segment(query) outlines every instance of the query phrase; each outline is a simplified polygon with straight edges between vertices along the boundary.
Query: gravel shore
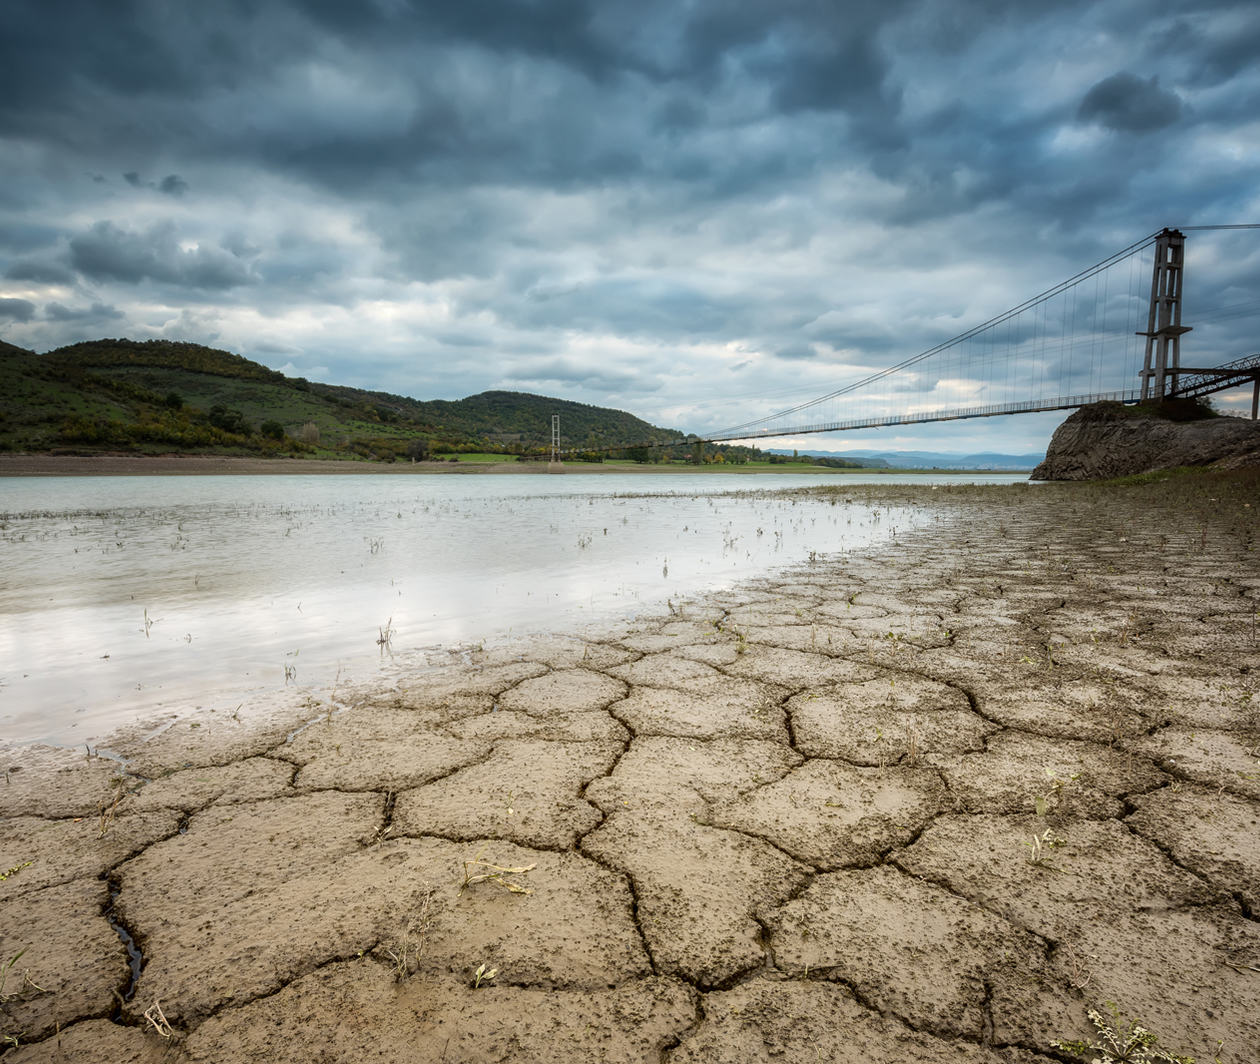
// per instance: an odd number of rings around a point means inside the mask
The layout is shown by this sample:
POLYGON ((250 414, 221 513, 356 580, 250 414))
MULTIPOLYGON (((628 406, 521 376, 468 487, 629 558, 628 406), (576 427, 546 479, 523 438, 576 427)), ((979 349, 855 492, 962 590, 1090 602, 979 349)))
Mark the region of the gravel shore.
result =
POLYGON ((1231 1064, 1260 1060, 1260 590, 1255 477, 1219 476, 1120 486, 865 489, 865 496, 943 506, 949 519, 870 553, 828 559, 676 605, 669 614, 594 638, 550 638, 496 649, 383 689, 342 690, 336 709, 298 701, 132 729, 107 745, 119 759, 45 747, 0 748, 0 963, 8 963, 0 1008, 7 1062, 657 1061, 1045 1062, 1078 1059, 1050 1043, 1093 1035, 1086 1009, 1114 1002, 1124 1020, 1138 1016, 1168 1050, 1231 1064), (136 981, 123 940, 138 949, 136 981))

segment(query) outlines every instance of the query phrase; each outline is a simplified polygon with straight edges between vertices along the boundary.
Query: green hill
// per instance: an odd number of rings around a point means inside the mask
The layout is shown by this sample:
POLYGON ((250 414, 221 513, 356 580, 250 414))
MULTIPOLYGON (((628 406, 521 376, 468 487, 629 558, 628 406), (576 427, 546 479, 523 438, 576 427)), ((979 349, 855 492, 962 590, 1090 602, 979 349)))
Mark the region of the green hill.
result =
POLYGON ((108 339, 74 344, 41 355, 0 341, 0 450, 71 453, 124 450, 151 453, 190 451, 250 454, 291 454, 392 459, 410 454, 491 451, 509 454, 541 453, 550 445, 551 415, 560 414, 563 447, 592 450, 676 441, 682 433, 657 427, 622 411, 522 393, 491 391, 456 401, 427 401, 293 378, 229 352, 184 342, 108 339))

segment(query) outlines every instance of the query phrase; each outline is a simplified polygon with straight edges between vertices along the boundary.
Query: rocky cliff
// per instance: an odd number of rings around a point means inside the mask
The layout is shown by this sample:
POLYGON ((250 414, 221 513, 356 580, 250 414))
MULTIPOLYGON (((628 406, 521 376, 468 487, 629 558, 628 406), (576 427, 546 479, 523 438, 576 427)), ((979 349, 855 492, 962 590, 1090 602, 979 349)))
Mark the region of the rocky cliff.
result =
POLYGON ((1111 478, 1182 466, 1208 466, 1234 468, 1260 464, 1260 422, 1224 416, 1190 421, 1174 421, 1155 416, 1143 416, 1114 403, 1100 403, 1080 408, 1055 431, 1044 461, 1032 472, 1032 480, 1090 480, 1111 478))

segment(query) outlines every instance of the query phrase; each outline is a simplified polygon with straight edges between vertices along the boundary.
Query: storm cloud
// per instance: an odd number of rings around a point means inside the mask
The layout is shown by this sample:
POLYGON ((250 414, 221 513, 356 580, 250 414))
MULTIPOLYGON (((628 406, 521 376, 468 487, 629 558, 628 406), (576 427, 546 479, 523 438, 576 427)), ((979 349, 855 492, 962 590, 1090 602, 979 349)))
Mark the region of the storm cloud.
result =
POLYGON ((174 285, 206 289, 225 289, 249 283, 253 280, 246 264, 223 248, 181 247, 174 223, 160 222, 141 232, 124 229, 107 220, 94 223, 87 232, 72 237, 69 242, 70 262, 83 276, 99 281, 115 281, 133 284, 149 279, 174 285))
MULTIPOLYGON (((490 388, 521 388, 622 407, 657 423, 705 431, 824 393, 963 331, 1162 226, 1260 220, 1252 106, 1260 90, 1260 21, 1250 3, 1174 1, 1155 11, 1132 0, 1064 0, 1028 7, 984 0, 696 1, 377 0, 355 5, 317 0, 193 7, 160 3, 14 0, 0 42, 0 277, 6 340, 38 349, 109 334, 211 341, 278 368, 421 398, 453 398, 490 388)), ((947 438, 948 449, 1032 449, 1054 419, 1004 419, 947 438)), ((1219 252, 1197 237, 1213 288, 1224 293, 1257 252, 1244 241, 1219 252)))
POLYGON ((1082 101, 1079 112, 1081 119, 1097 121, 1113 129, 1134 132, 1152 131, 1174 124, 1181 114, 1181 103, 1176 94, 1160 88, 1156 77, 1145 80, 1127 72, 1120 72, 1101 81, 1091 88, 1082 101))

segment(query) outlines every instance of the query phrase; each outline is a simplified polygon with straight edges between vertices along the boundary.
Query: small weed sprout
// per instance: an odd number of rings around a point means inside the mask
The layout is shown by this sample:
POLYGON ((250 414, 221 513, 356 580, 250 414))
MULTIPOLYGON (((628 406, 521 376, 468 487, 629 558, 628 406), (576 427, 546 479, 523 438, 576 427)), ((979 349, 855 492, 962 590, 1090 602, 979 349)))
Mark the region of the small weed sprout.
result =
POLYGON ((906 756, 906 761, 910 767, 917 767, 920 755, 920 735, 917 729, 913 727, 908 727, 906 733, 906 741, 907 747, 906 756))
POLYGON ((29 988, 41 993, 47 992, 45 988, 36 984, 30 975, 29 969, 23 969, 20 987, 15 991, 7 991, 8 979, 14 974, 12 970, 26 951, 25 947, 16 953, 0 970, 0 1003, 20 996, 29 988))
POLYGON ((385 626, 379 628, 379 635, 376 642, 381 648, 382 653, 391 649, 392 637, 394 633, 392 626, 392 615, 385 626))
POLYGON ((1035 836, 1030 840, 1024 841, 1023 845, 1029 848, 1028 863, 1036 867, 1043 867, 1058 870, 1049 861, 1050 851, 1065 843, 1065 839, 1056 837, 1050 829, 1046 829, 1040 836, 1035 836))
POLYGON ((1090 1057, 1091 1064, 1194 1064, 1194 1058, 1171 1053, 1158 1045, 1158 1037, 1134 1019, 1122 1026, 1118 1008, 1113 1002, 1107 1002, 1106 1007, 1111 1017, 1105 1017, 1098 1009, 1090 1008, 1087 1013, 1098 1033, 1098 1040, 1055 1040, 1050 1043, 1052 1048, 1084 1057, 1090 1054, 1100 1054, 1090 1057))
POLYGON ((1048 792, 1040 794, 1034 796, 1034 803, 1037 815, 1043 817, 1053 808, 1057 807, 1061 803, 1064 787, 1078 780, 1080 773, 1073 773, 1066 779, 1057 775, 1053 768, 1047 767, 1044 771, 1044 777, 1050 788, 1048 792))
POLYGON ((491 981, 499 974, 497 968, 491 968, 487 969, 487 965, 483 962, 475 971, 472 985, 474 989, 479 989, 483 983, 487 983, 491 981))

